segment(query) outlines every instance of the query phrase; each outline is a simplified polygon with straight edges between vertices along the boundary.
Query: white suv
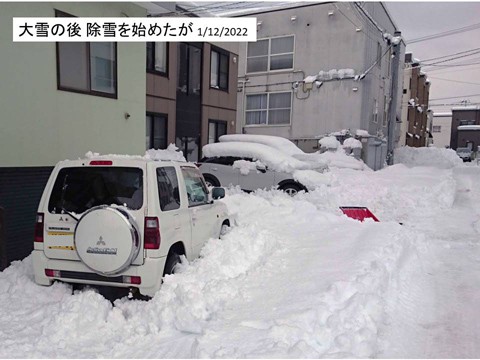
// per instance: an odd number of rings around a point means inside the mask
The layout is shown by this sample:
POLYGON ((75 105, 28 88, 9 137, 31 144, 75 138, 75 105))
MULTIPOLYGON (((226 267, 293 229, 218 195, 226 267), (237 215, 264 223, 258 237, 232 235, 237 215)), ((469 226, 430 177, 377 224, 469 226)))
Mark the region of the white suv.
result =
POLYGON ((145 158, 119 157, 112 156, 73 161, 63 161, 57 164, 52 173, 40 201, 35 230, 33 258, 35 281, 41 285, 50 285, 56 280, 71 283, 124 288, 151 297, 159 290, 164 274, 171 274, 183 254, 190 261, 198 256, 203 245, 208 239, 218 237, 230 225, 225 204, 212 200, 225 196, 224 188, 214 188, 211 195, 201 174, 193 163, 170 161, 156 161, 145 158))

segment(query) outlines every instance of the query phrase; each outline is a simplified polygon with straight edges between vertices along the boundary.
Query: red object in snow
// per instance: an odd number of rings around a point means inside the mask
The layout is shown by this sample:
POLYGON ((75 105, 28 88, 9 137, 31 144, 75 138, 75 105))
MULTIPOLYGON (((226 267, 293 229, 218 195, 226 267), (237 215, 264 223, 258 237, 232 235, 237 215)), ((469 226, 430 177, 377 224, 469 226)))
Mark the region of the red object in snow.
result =
POLYGON ((353 219, 358 220, 362 222, 367 218, 371 218, 372 219, 376 222, 380 222, 379 221, 375 216, 368 208, 364 207, 340 207, 340 208, 344 214, 353 219))

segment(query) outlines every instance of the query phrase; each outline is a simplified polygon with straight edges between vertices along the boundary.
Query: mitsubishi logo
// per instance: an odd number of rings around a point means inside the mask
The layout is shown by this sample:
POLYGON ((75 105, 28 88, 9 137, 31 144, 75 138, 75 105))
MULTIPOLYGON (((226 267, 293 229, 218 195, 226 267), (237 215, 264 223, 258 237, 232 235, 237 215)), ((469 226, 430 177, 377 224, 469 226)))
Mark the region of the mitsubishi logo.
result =
POLYGON ((102 245, 106 246, 104 245, 106 245, 105 241, 104 241, 102 236, 100 236, 98 242, 96 244, 97 246, 102 245))

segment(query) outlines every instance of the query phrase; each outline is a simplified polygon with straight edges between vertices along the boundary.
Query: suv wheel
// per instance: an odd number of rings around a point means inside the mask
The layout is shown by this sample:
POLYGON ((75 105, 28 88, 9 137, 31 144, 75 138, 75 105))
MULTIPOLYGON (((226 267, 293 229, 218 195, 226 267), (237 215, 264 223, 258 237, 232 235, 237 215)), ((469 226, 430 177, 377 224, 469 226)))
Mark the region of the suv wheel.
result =
POLYGON ((176 266, 181 263, 180 256, 174 252, 173 252, 168 255, 167 260, 166 262, 163 276, 168 275, 174 274, 176 266))
POLYGON ((205 175, 204 174, 204 178, 207 186, 210 187, 216 187, 220 186, 220 183, 216 177, 212 175, 207 175, 209 174, 205 175))
POLYGON ((291 196, 295 196, 298 192, 302 190, 300 186, 296 184, 290 183, 284 185, 279 189, 291 196))

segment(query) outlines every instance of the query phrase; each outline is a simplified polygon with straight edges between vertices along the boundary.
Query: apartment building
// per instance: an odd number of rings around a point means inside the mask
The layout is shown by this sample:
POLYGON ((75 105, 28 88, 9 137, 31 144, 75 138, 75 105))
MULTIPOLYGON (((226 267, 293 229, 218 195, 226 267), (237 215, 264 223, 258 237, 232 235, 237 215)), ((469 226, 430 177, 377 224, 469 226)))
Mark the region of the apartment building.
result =
MULTIPOLYGON (((380 146, 385 146, 384 140, 387 134, 389 106, 394 106, 400 120, 400 95, 396 104, 391 104, 392 76, 392 48, 389 35, 399 35, 398 29, 383 3, 315 3, 246 14, 257 18, 257 43, 240 43, 239 58, 237 133, 262 134, 279 136, 292 140, 305 151, 314 151, 318 149, 318 137, 348 128, 354 133, 359 129, 368 131, 380 146)), ((398 47, 400 59, 399 69, 403 69, 403 56, 405 45, 402 40, 398 47)), ((401 95, 401 79, 396 86, 401 95)))
POLYGON ((33 16, 46 17, 64 16, 87 17, 145 17, 151 13, 176 13, 176 3, 39 3, 0 3, 0 42, 2 70, 0 74, 0 106, 2 110, 0 140, 0 269, 11 261, 24 258, 32 251, 33 227, 39 200, 52 169, 59 160, 82 158, 89 150, 105 154, 144 154, 148 148, 162 149, 175 142, 189 160, 196 161, 200 158, 202 145, 216 141, 221 134, 235 132, 238 52, 236 44, 182 43, 147 43, 134 42, 112 43, 12 43, 12 18, 33 16))
POLYGON ((211 44, 207 43, 147 43, 146 118, 146 148, 165 148, 169 143, 174 143, 183 151, 186 158, 192 162, 200 159, 202 146, 208 143, 218 141, 219 136, 235 132, 237 89, 238 56, 236 43, 211 44))
POLYGON ((419 60, 415 59, 411 53, 405 54, 405 67, 404 72, 402 110, 402 121, 399 144, 414 147, 422 147, 427 146, 428 140, 431 135, 428 120, 428 110, 430 86, 430 82, 425 73, 421 69, 419 60))
POLYGON ((480 107, 473 105, 465 106, 452 107, 452 118, 450 140, 451 148, 455 150, 459 147, 468 147, 475 152, 480 144, 480 107))

